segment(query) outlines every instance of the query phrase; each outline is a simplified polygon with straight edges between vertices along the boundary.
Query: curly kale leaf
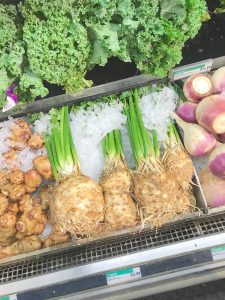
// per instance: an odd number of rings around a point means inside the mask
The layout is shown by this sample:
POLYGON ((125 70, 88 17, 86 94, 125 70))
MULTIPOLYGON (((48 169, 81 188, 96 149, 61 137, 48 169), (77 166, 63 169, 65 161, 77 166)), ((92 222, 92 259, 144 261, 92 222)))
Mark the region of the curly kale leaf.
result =
POLYGON ((160 14, 163 18, 164 17, 168 19, 172 19, 175 15, 176 17, 176 19, 180 21, 180 20, 184 20, 186 16, 186 5, 185 0, 160 0, 160 10, 161 8, 160 14))
POLYGON ((84 78, 87 68, 87 63, 89 52, 89 43, 86 30, 79 22, 79 19, 73 11, 69 1, 53 1, 47 2, 44 0, 27 0, 22 8, 22 12, 25 19, 23 30, 23 38, 26 43, 28 60, 31 71, 42 79, 52 83, 64 86, 66 90, 78 90, 86 86, 86 82, 84 78), (57 5, 61 8, 56 10, 57 5))
POLYGON ((185 41, 190 38, 194 38, 198 32, 202 24, 202 18, 205 14, 207 11, 206 1, 204 0, 197 0, 199 1, 191 0, 186 0, 187 14, 187 16, 183 25, 182 27, 181 25, 181 30, 184 30, 185 36, 185 41))
POLYGON ((28 102, 32 101, 37 97, 45 97, 48 93, 48 89, 44 87, 42 80, 35 74, 31 71, 28 69, 27 69, 20 78, 18 89, 18 91, 20 98, 23 102, 28 102))
POLYGON ((87 27, 88 36, 91 42, 91 49, 88 66, 90 70, 96 64, 104 66, 110 57, 114 56, 119 58, 124 61, 134 61, 138 67, 142 72, 163 76, 175 65, 180 62, 182 55, 182 49, 186 40, 195 36, 201 25, 201 18, 206 10, 205 0, 171 0, 114 0, 109 3, 108 1, 95 0, 87 2, 80 0, 80 3, 84 4, 82 24, 87 27), (107 6, 109 15, 102 13, 107 6), (93 10, 93 3, 97 9, 93 10))
POLYGON ((75 10, 79 13, 81 22, 90 28, 94 26, 95 25, 101 24, 105 24, 110 22, 112 17, 115 13, 117 5, 118 0, 76 0, 74 6, 75 4, 75 10))
POLYGON ((6 91, 8 87, 12 82, 13 81, 9 78, 7 73, 5 69, 3 68, 2 70, 0 67, 0 107, 2 107, 3 106, 6 99, 6 91))
POLYGON ((0 107, 2 107, 6 98, 6 91, 8 86, 14 81, 18 81, 22 71, 23 56, 25 52, 22 39, 21 32, 21 26, 17 13, 16 7, 13 5, 6 5, 0 4, 0 107))
POLYGON ((96 65, 96 64, 104 66, 110 57, 117 57, 126 62, 131 61, 129 50, 129 38, 137 27, 140 21, 135 20, 135 10, 132 1, 128 0, 115 0, 111 1, 93 0, 86 6, 86 10, 82 13, 84 14, 81 20, 82 24, 87 27, 88 36, 91 42, 91 50, 89 58, 89 69, 96 65), (99 9, 93 10, 93 5, 99 9))
POLYGON ((14 81, 18 81, 18 91, 22 101, 30 101, 38 96, 44 97, 48 92, 44 85, 43 81, 63 86, 67 92, 75 91, 91 85, 85 79, 86 71, 97 65, 105 65, 110 57, 115 56, 126 62, 134 61, 141 72, 163 76, 182 59, 182 48, 187 39, 192 38, 197 34, 206 11, 206 0, 79 0, 23 0, 18 7, 22 18, 18 15, 16 6, 10 5, 0 5, 0 68, 4 82, 2 88, 14 81))
POLYGON ((201 19, 206 10, 206 5, 205 0, 185 0, 185 5, 186 13, 179 14, 172 5, 175 4, 183 3, 184 0, 164 1, 160 3, 170 4, 170 8, 168 7, 167 11, 173 14, 165 14, 165 6, 163 12, 159 5, 159 1, 156 0, 152 1, 145 0, 139 1, 137 9, 138 18, 143 20, 140 24, 131 41, 130 45, 131 57, 141 71, 145 73, 149 73, 165 77, 169 70, 179 63, 182 57, 182 49, 187 39, 192 38, 196 35, 201 26, 201 19))
POLYGON ((215 9, 214 12, 217 14, 221 14, 225 13, 225 0, 220 0, 219 3, 220 1, 220 6, 215 9))

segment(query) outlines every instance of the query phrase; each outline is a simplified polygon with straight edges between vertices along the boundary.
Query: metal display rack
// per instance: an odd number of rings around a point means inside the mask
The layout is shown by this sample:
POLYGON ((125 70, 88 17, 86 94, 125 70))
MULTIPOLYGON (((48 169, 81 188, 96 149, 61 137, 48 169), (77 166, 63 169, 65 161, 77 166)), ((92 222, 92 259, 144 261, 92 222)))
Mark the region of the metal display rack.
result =
MULTIPOLYGON (((136 299, 148 295, 188 286, 225 277, 225 212, 224 208, 215 210, 191 219, 177 221, 161 228, 157 232, 146 228, 141 232, 122 233, 116 236, 93 241, 88 241, 79 245, 71 243, 53 248, 5 259, 0 262, 0 299, 27 300, 60 299, 99 299, 136 299)), ((10 115, 16 117, 39 111, 47 111, 52 107, 68 105, 98 98, 102 96, 120 92, 136 87, 144 86, 161 79, 146 75, 142 75, 91 88, 75 94, 63 95, 34 102, 30 104, 21 106, 16 110, 10 111, 10 115)), ((212 60, 211 70, 225 65, 225 56, 212 60)), ((8 113, 0 115, 0 122, 8 117, 8 113)), ((184 70, 190 66, 184 66, 184 70)), ((194 65, 199 66, 202 62, 194 65)))

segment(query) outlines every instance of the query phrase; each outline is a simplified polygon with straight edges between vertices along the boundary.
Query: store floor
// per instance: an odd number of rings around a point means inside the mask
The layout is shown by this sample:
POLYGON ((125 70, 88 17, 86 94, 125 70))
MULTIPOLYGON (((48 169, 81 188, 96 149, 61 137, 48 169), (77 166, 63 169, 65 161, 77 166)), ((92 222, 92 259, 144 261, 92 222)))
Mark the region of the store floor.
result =
POLYGON ((204 284, 198 285, 169 292, 161 294, 151 296, 139 299, 137 300, 225 300, 225 279, 221 279, 223 280, 220 280, 204 284))

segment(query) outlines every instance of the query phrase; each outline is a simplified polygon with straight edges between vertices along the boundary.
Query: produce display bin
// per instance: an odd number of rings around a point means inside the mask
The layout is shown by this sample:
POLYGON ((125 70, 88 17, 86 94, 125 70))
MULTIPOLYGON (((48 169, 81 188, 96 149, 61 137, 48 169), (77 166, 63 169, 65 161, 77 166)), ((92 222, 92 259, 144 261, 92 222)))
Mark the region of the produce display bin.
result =
MULTIPOLYGON (((0 299, 36 300, 41 299, 135 299, 145 296, 225 277, 225 207, 214 209, 208 209, 199 183, 197 171, 195 173, 195 193, 200 211, 175 220, 156 231, 146 227, 141 232, 136 228, 129 229, 94 240, 88 239, 75 241, 47 249, 43 249, 30 253, 0 260, 0 299)), ((37 101, 26 105, 19 106, 15 109, 0 115, 0 121, 7 119, 9 115, 15 117, 24 116, 28 114, 41 111, 45 112, 54 107, 60 107, 64 105, 70 105, 98 98, 101 96, 113 94, 165 80, 147 75, 141 75, 87 89, 78 93, 62 95, 37 101)), ((225 65, 225 57, 220 57, 212 60, 211 70, 225 65)), ((184 66, 183 70, 187 70, 190 66, 184 66)))

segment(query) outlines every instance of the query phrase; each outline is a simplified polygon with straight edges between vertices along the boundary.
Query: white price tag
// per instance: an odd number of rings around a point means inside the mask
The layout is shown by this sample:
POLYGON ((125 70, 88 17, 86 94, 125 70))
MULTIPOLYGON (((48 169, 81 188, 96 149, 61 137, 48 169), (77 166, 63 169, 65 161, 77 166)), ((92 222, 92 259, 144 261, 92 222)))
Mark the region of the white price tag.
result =
POLYGON ((174 81, 186 78, 194 74, 210 72, 209 71, 212 69, 213 59, 208 59, 210 60, 206 60, 196 63, 172 69, 170 73, 170 80, 173 81, 174 81))
POLYGON ((133 281, 138 279, 142 277, 140 267, 136 267, 134 268, 124 269, 106 273, 107 284, 110 285, 116 284, 124 282, 133 281))
POLYGON ((219 246, 221 247, 216 247, 211 249, 211 253, 213 258, 213 260, 218 260, 225 259, 225 246, 219 246))

